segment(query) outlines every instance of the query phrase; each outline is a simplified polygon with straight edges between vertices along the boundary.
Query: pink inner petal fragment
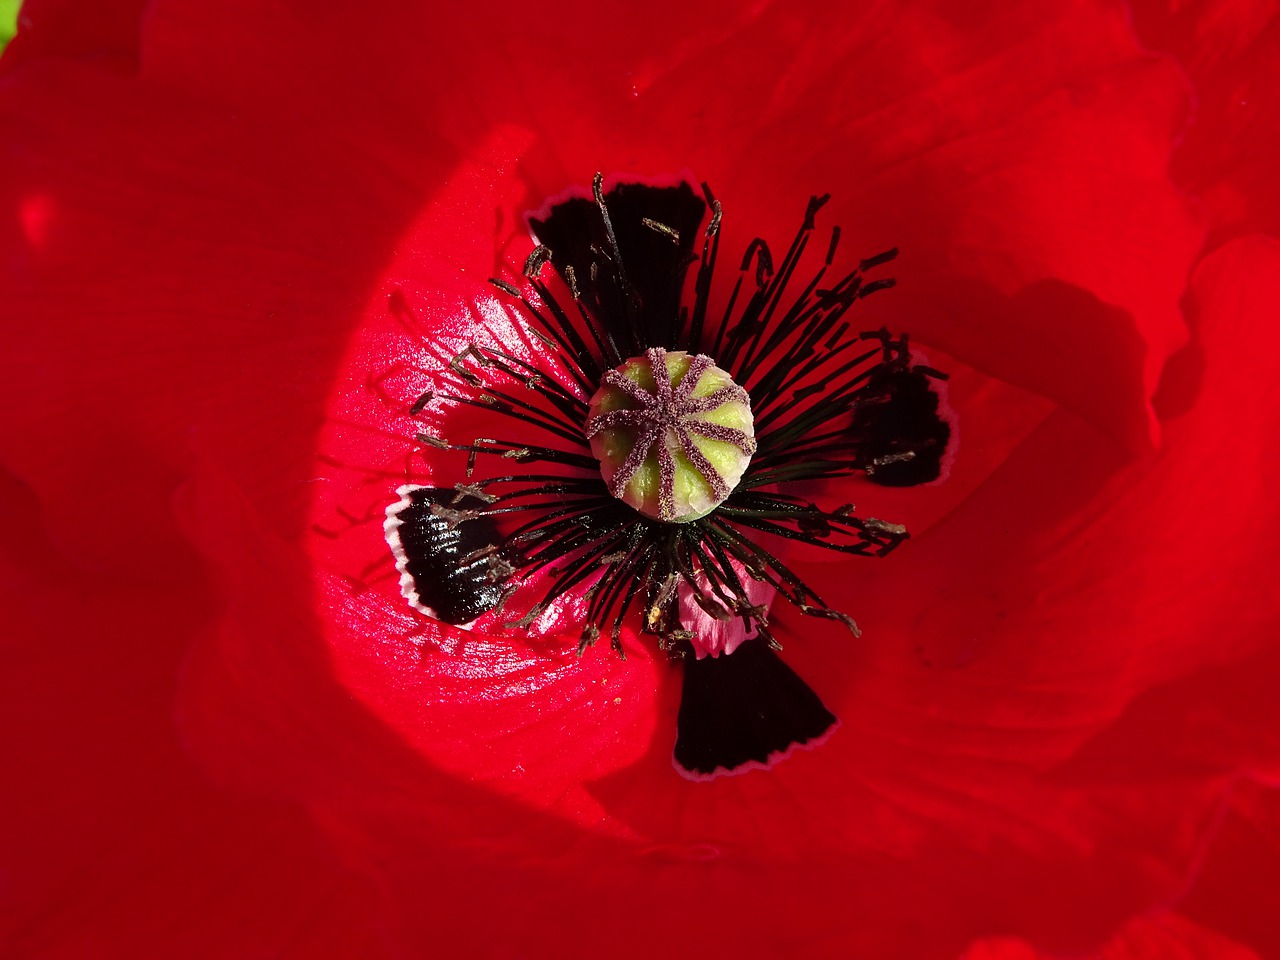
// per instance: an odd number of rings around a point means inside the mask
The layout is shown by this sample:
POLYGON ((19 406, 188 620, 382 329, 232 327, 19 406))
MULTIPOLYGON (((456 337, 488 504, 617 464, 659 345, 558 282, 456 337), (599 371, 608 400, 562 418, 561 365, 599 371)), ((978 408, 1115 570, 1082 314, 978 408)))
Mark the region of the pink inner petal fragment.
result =
MULTIPOLYGON (((740 644, 757 636, 757 631, 753 626, 749 631, 741 615, 720 620, 706 611, 695 599, 694 592, 683 579, 677 589, 681 624, 693 634, 691 642, 698 659, 732 654, 740 644)), ((768 608, 776 592, 775 588, 767 582, 753 579, 739 563, 731 561, 734 572, 744 587, 753 606, 768 608)), ((706 575, 699 569, 697 577, 697 588, 705 595, 715 597, 706 575)))

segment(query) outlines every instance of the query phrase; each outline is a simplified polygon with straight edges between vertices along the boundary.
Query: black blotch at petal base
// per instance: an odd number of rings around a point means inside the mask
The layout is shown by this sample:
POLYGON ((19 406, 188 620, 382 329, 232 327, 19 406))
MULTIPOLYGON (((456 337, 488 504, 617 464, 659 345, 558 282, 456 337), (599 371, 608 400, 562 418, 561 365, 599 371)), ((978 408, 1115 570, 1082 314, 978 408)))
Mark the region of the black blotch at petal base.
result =
POLYGON ((491 582, 489 561, 483 557, 464 564, 461 559, 490 545, 501 543, 499 532, 491 519, 481 517, 460 522, 453 527, 430 510, 433 504, 457 509, 478 507, 478 501, 468 498, 455 505, 457 494, 453 489, 419 487, 409 493, 409 502, 396 514, 401 521, 398 533, 402 548, 407 558, 406 571, 412 578, 421 603, 435 612, 439 619, 450 624, 469 623, 498 604, 502 594, 502 583, 491 582))
MULTIPOLYGON (((684 277, 690 263, 695 242, 701 243, 700 227, 707 206, 687 182, 672 186, 656 186, 640 183, 619 183, 605 194, 605 201, 629 283, 639 299, 639 330, 657 333, 666 331, 679 312, 684 277), (646 218, 670 228, 679 234, 679 242, 641 222, 646 218)), ((563 277, 571 265, 584 303, 620 346, 628 343, 632 331, 624 329, 625 312, 616 300, 619 295, 610 269, 597 251, 609 251, 609 245, 597 204, 591 199, 573 198, 554 205, 545 220, 531 219, 530 225, 538 241, 552 250, 552 264, 563 277), (593 284, 590 269, 593 262, 599 266, 601 282, 593 284)), ((657 342, 648 345, 668 346, 672 344, 657 342)))
POLYGON ((731 771, 753 761, 764 764, 774 755, 824 735, 837 721, 815 692, 761 640, 748 640, 730 654, 696 660, 691 653, 685 658, 682 699, 677 720, 676 764, 692 774, 707 777, 718 770, 731 771))
POLYGON ((867 472, 867 478, 880 485, 896 487, 912 486, 937 480, 941 473, 941 466, 951 435, 951 426, 939 413, 940 398, 927 375, 910 368, 885 367, 873 373, 854 408, 854 417, 850 432, 856 451, 856 467, 867 472), (910 453, 910 457, 876 465, 874 461, 910 453))

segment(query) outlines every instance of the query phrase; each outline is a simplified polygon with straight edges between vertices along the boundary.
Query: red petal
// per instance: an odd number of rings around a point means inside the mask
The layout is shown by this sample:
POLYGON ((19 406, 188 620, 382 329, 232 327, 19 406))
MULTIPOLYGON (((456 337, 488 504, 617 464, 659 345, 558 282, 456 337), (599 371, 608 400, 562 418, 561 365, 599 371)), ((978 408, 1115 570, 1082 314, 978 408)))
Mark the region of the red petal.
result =
POLYGON ((1162 0, 1138 0, 1132 4, 1141 37, 1154 48, 1171 52, 1194 80, 1197 102, 1191 125, 1175 156, 1173 170, 1179 181, 1203 197, 1210 217, 1212 246, 1251 232, 1280 233, 1280 191, 1275 190, 1274 159, 1280 151, 1280 89, 1275 82, 1276 64, 1280 58, 1280 18, 1273 4, 1251 0, 1199 0, 1183 4, 1162 0))
POLYGON ((176 681, 186 645, 205 622, 210 600, 199 582, 165 589, 122 590, 68 570, 35 521, 35 499, 6 473, 0 473, 0 595, 5 621, 0 689, 0 725, 6 732, 6 779, 0 828, 6 903, 0 933, 7 957, 176 957, 381 955, 370 893, 363 882, 339 866, 296 805, 229 794, 211 785, 188 757, 171 719, 176 681))
MULTIPOLYGON (((1128 923, 1107 943, 1091 956, 1099 960, 1259 960, 1259 954, 1213 930, 1203 928, 1176 914, 1161 912, 1134 919, 1128 923)), ((1044 954, 1025 941, 1012 938, 994 938, 972 945, 959 960, 1052 960, 1052 955, 1044 954)))
MULTIPOLYGON (((988 483, 949 518, 862 577, 853 602, 868 648, 860 658, 831 662, 811 643, 794 645, 793 663, 804 675, 825 669, 828 687, 816 687, 856 737, 826 749, 854 751, 843 769, 881 768, 878 787, 930 820, 962 819, 969 831, 1006 803, 1016 804, 1018 825, 996 829, 1092 838, 1072 880, 1069 855, 1056 860, 1061 899, 1083 908, 1099 891, 1094 874, 1128 878, 1091 907, 1094 919, 1170 896, 1180 885, 1230 776, 1243 769, 1275 770, 1275 699, 1262 694, 1277 681, 1271 572, 1280 564, 1276 535, 1280 520, 1265 481, 1280 464, 1267 442, 1280 415, 1272 317, 1280 300, 1280 251, 1272 241, 1231 245, 1203 265, 1196 279, 1205 370, 1194 409, 1169 427, 1168 449, 1145 461, 1123 468, 1102 440, 1059 417, 1048 421, 988 483), (1241 674, 1256 669, 1258 695, 1206 668, 1239 657, 1241 674), (1179 739, 1208 718, 1228 736, 1179 739), (1171 685, 1123 714, 1137 692, 1163 682, 1171 685), (1235 359, 1242 341, 1260 351, 1247 371, 1235 359), (1145 844, 1159 851, 1156 870, 1137 853, 1145 844), (1027 775, 1036 768, 1052 773, 1045 779, 1027 775)), ((825 566, 813 574, 839 592, 842 573, 825 566)))
POLYGON ((1253 948, 1262 957, 1274 957, 1280 949, 1280 932, 1273 921, 1280 903, 1280 796, 1272 779, 1266 783, 1245 779, 1235 784, 1226 804, 1220 828, 1205 856, 1194 887, 1190 891, 1182 908, 1188 916, 1224 932, 1253 948))

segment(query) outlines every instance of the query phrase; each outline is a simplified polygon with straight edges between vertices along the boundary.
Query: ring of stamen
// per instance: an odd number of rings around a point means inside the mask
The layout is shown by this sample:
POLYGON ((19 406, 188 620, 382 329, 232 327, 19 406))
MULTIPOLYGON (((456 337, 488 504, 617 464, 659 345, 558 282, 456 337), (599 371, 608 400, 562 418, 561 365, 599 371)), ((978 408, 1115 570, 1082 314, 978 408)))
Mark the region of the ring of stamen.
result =
MULTIPOLYGON (((803 225, 783 257, 775 259, 762 239, 752 242, 722 314, 708 311, 719 241, 720 205, 704 185, 705 205, 686 187, 603 191, 597 181, 591 201, 568 200, 532 226, 550 246, 535 248, 524 267, 524 286, 495 278, 494 286, 517 301, 526 321, 517 339, 464 344, 461 349, 426 345, 442 366, 431 389, 413 407, 454 403, 496 413, 492 437, 441 437, 436 430, 417 435, 421 447, 465 452, 467 488, 493 493, 477 512, 497 524, 504 570, 501 599, 493 611, 507 629, 526 628, 557 600, 575 594, 585 603, 583 647, 606 635, 620 654, 623 625, 638 605, 640 632, 658 636, 659 647, 683 652, 689 643, 676 601, 681 590, 712 616, 739 618, 772 648, 778 646, 761 608, 751 604, 745 579, 758 581, 803 615, 834 619, 857 633, 852 618, 833 609, 785 562, 779 548, 784 540, 849 555, 885 556, 909 537, 904 527, 854 515, 852 504, 824 507, 786 488, 792 483, 891 470, 896 464, 876 459, 902 451, 891 422, 870 428, 871 445, 848 431, 849 411, 872 412, 892 367, 909 375, 945 376, 911 364, 905 335, 895 339, 885 330, 859 332, 847 315, 862 298, 892 286, 892 279, 864 279, 864 273, 895 258, 894 249, 863 260, 849 273, 827 280, 840 234, 833 228, 824 263, 793 299, 787 293, 826 197, 811 199, 803 225), (675 401, 688 378, 680 432, 633 412, 647 403, 660 405, 650 352, 657 349, 664 365, 682 356, 685 368, 669 370, 666 385, 675 401), (693 408, 723 404, 748 395, 755 456, 744 453, 739 423, 718 423, 693 408), (694 476, 709 500, 717 486, 714 472, 731 492, 718 506, 682 522, 680 485, 694 476), (686 451, 717 443, 749 461, 738 478, 711 456, 711 471, 686 451), (610 475, 648 432, 652 464, 637 466, 626 485, 610 475), (619 496, 647 471, 654 491, 646 513, 619 496), (662 451, 685 470, 671 470, 672 521, 662 520, 662 451), (698 264, 693 303, 684 309, 677 294, 689 265, 698 264), (481 455, 502 463, 497 475, 472 476, 481 455), (617 395, 609 410, 586 400, 607 388, 617 395), (601 458, 596 446, 611 434, 618 440, 612 456, 601 458), (570 298, 543 275, 553 264, 570 298), (649 378, 624 375, 637 362, 650 370, 649 378), (699 218, 710 208, 711 224, 699 232, 699 218), (713 365, 724 381, 705 383, 713 365), (703 256, 690 255, 700 236, 703 256), (672 230, 655 230, 641 215, 672 230), (610 421, 596 416, 630 410, 610 421), (659 431, 668 442, 655 448, 659 431)), ((392 312, 407 309, 393 296, 392 312)))

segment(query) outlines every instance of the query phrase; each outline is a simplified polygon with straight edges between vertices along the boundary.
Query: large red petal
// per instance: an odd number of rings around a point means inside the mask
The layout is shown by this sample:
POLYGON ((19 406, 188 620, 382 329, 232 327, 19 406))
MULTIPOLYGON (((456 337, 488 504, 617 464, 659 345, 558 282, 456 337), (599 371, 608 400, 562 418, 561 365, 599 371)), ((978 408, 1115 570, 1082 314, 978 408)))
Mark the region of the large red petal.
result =
POLYGON ((1214 844, 1207 851, 1195 885, 1190 891, 1182 909, 1189 916, 1226 933, 1253 948, 1262 957, 1274 957, 1280 949, 1280 934, 1273 920, 1280 904, 1280 796, 1274 777, 1267 781, 1243 780, 1235 784, 1214 844))
MULTIPOLYGON (((1279 416, 1271 317, 1280 298, 1280 252, 1272 242, 1235 243, 1204 264, 1196 278, 1205 367, 1194 409, 1169 427, 1169 445, 1157 457, 1123 468, 1100 439, 1059 418, 1049 422, 964 506, 862 580, 859 619, 872 646, 858 661, 826 666, 836 711, 858 734, 858 770, 876 762, 898 786, 892 795, 911 798, 931 818, 962 817, 968 830, 1013 801, 1020 825, 996 829, 999 836, 1022 829, 1063 837, 1095 835, 1080 859, 1063 853, 1056 872, 1066 901, 1082 907, 1094 897, 1093 917, 1158 901, 1184 889, 1230 784, 1241 771, 1273 772, 1276 755, 1274 698, 1265 695, 1278 677, 1273 634, 1277 613, 1269 576, 1279 561, 1275 533, 1280 517, 1266 489, 1279 464, 1267 441, 1279 416), (1247 342, 1268 358, 1244 374, 1236 360, 1236 343, 1247 342), (1094 873, 1120 881, 1101 892, 1094 873), (1135 693, 1164 684, 1136 702, 1135 693)), ((796 644, 795 664, 820 669, 811 645, 796 644)))
MULTIPOLYGON (((1177 914, 1165 912, 1157 912, 1131 920, 1109 941, 1090 956, 1097 960, 1261 960, 1257 953, 1214 930, 1202 927, 1177 914)), ((960 960, 1053 960, 1053 955, 1043 953, 1026 941, 1014 938, 987 938, 966 950, 960 960)))
POLYGON ((1210 217, 1212 245, 1252 232, 1280 233, 1280 191, 1275 190, 1274 158, 1280 150, 1280 86, 1276 82, 1276 65, 1280 60, 1280 15, 1273 4, 1254 0, 1196 0, 1184 3, 1167 0, 1139 0, 1133 3, 1136 25, 1143 39, 1153 47, 1173 53, 1194 82, 1197 100, 1191 125, 1175 156, 1173 170, 1176 177, 1203 198, 1210 217))
POLYGON ((5 611, 0 676, 0 724, 5 740, 5 787, 0 820, 0 857, 4 863, 4 908, 0 913, 0 951, 13 958, 117 957, 380 956, 374 899, 365 883, 339 865, 297 803, 229 793, 213 787, 188 756, 171 718, 177 678, 186 645, 204 623, 210 606, 206 588, 190 582, 164 589, 120 590, 70 570, 34 520, 34 498, 8 475, 0 473, 0 600, 5 611))

